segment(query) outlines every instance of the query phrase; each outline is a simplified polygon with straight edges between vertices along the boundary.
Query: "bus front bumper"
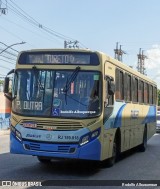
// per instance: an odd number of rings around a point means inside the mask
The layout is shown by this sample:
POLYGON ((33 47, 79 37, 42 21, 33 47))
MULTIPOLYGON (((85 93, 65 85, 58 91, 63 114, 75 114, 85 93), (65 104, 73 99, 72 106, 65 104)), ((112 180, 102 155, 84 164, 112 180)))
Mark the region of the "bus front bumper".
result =
POLYGON ((101 145, 99 139, 97 138, 93 140, 88 143, 81 146, 77 143, 78 144, 68 143, 49 143, 37 141, 33 141, 25 140, 19 141, 11 132, 10 137, 10 152, 16 154, 23 154, 37 156, 42 156, 52 158, 62 158, 77 159, 96 160, 100 161, 101 151, 101 145))

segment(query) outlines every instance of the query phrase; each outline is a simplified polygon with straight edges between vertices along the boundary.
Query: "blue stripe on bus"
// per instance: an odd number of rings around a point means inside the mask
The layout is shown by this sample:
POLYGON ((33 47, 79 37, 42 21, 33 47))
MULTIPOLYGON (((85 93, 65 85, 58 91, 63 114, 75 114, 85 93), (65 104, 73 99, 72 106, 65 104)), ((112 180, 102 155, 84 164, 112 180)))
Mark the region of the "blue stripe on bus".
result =
POLYGON ((117 128, 122 126, 122 121, 121 123, 122 119, 122 114, 124 107, 125 109, 126 104, 125 104, 123 105, 122 105, 117 114, 117 115, 115 119, 114 128, 117 128))
POLYGON ((112 114, 104 124, 105 129, 107 129, 121 127, 121 122, 122 114, 123 110, 127 104, 123 102, 115 102, 114 107, 112 114))
POLYGON ((98 139, 94 139, 96 140, 92 141, 89 143, 85 145, 80 148, 79 157, 79 159, 96 160, 100 160, 101 152, 101 144, 99 140, 98 139))
POLYGON ((147 114, 142 123, 143 124, 154 122, 156 122, 156 107, 154 106, 150 106, 147 114))
POLYGON ((83 146, 79 146, 79 144, 70 144, 66 143, 62 144, 58 144, 48 143, 48 144, 41 142, 34 142, 25 141, 21 143, 11 132, 10 137, 10 152, 14 154, 22 154, 38 156, 42 156, 54 158, 67 158, 76 159, 95 160, 100 160, 101 152, 101 145, 99 140, 97 139, 94 140, 88 143, 83 146), (32 150, 25 150, 23 146, 24 145, 26 144, 31 145, 32 142, 33 148, 32 150), (74 153, 69 153, 69 151, 71 148, 75 148, 76 149, 74 153), (56 151, 59 147, 59 152, 57 151, 56 153, 56 151))

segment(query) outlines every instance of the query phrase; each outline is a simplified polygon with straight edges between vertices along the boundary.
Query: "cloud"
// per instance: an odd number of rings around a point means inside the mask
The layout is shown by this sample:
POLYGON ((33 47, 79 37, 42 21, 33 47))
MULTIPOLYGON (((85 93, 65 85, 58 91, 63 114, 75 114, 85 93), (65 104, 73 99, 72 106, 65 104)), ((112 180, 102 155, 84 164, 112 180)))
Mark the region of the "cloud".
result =
POLYGON ((152 49, 147 50, 146 53, 147 58, 145 62, 145 66, 147 70, 157 70, 157 72, 160 67, 160 45, 154 45, 153 44, 152 49))
POLYGON ((148 77, 149 77, 154 80, 157 84, 159 89, 160 89, 160 45, 154 44, 156 45, 152 45, 152 48, 146 51, 145 52, 146 57, 147 55, 147 59, 145 59, 145 66, 147 73, 148 77))

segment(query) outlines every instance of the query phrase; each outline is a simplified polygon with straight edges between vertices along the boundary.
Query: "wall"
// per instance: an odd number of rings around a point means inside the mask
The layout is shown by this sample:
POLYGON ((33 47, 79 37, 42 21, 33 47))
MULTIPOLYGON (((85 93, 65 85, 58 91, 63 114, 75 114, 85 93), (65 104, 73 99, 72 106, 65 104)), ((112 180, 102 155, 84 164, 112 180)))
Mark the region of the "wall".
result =
POLYGON ((0 129, 5 129, 9 127, 10 118, 11 112, 11 102, 5 97, 3 92, 0 92, 0 129))

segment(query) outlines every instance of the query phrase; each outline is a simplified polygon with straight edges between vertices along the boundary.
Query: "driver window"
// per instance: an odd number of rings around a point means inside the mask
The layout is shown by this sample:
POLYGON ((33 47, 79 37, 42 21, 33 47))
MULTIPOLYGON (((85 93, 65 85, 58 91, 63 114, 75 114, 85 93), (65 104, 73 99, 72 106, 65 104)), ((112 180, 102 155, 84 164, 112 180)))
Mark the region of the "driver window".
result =
POLYGON ((106 91, 107 89, 106 94, 106 100, 108 101, 107 105, 110 106, 108 105, 113 105, 114 103, 114 94, 110 95, 109 94, 108 90, 109 91, 110 90, 110 86, 111 80, 108 78, 106 82, 106 91))

